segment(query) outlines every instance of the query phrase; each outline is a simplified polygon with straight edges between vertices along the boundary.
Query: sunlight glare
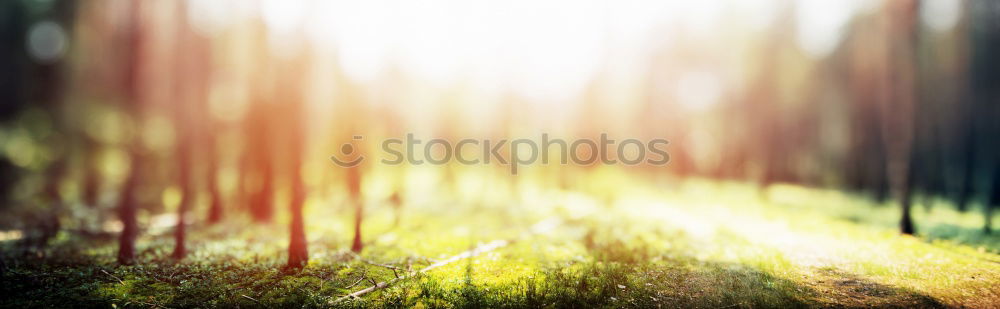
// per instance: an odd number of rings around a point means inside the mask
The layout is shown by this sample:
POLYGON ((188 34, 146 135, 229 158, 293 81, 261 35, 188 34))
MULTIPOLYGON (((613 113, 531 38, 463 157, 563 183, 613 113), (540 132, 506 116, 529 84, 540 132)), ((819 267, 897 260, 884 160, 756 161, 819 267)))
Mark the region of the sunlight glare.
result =
POLYGON ((825 57, 833 51, 840 41, 846 25, 853 15, 856 1, 851 1, 847 4, 837 1, 813 0, 803 0, 797 1, 795 15, 797 26, 796 38, 799 45, 806 53, 815 58, 820 59, 825 57))
POLYGON ((722 95, 723 88, 720 79, 716 74, 705 71, 695 71, 686 73, 680 77, 676 84, 676 91, 678 102, 683 106, 689 109, 698 111, 706 109, 718 103, 722 95))
POLYGON ((937 32, 944 32, 952 29, 961 17, 962 13, 962 3, 958 0, 929 0, 921 3, 920 14, 920 18, 924 25, 937 32))

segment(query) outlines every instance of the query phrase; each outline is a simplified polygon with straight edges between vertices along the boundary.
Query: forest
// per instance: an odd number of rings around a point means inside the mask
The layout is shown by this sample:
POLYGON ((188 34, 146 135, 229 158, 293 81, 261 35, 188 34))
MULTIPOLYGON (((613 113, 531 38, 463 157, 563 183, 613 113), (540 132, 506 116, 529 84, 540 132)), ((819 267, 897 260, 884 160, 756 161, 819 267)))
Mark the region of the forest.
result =
POLYGON ((636 308, 997 308, 1000 303, 1000 106, 1000 3, 988 0, 719 0, 715 1, 263 0, 7 0, 0 9, 0 308, 236 308, 241 307, 636 308))

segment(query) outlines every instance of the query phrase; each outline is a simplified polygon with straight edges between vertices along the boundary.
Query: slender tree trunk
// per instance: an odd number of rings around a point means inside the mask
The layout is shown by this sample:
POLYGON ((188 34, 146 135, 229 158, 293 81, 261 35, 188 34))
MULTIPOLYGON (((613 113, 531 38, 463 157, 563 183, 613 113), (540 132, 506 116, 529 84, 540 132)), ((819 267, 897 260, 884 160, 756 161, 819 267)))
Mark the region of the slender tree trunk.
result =
MULTIPOLYGON (((182 259, 187 255, 186 242, 187 212, 195 199, 196 189, 194 185, 193 166, 194 155, 196 126, 200 124, 195 116, 194 103, 199 100, 194 84, 200 79, 201 73, 192 68, 192 61, 197 57, 196 44, 193 39, 187 36, 185 27, 181 26, 176 29, 177 44, 173 46, 174 63, 173 80, 174 91, 170 94, 176 102, 173 108, 175 118, 174 122, 177 127, 178 137, 176 151, 177 160, 178 180, 182 196, 177 211, 177 220, 174 232, 175 245, 172 257, 178 260, 182 259)), ((175 2, 175 7, 183 19, 186 10, 183 2, 175 2)))
POLYGON ((363 200, 360 193, 360 167, 357 166, 347 168, 347 180, 350 196, 350 202, 353 203, 355 209, 354 224, 354 236, 352 246, 351 248, 353 252, 360 252, 363 248, 361 230, 363 215, 363 200))
POLYGON ((288 126, 291 130, 290 138, 291 144, 291 150, 289 162, 292 188, 292 198, 290 206, 291 216, 288 268, 300 268, 306 265, 309 259, 308 255, 307 242, 304 227, 303 208, 306 197, 306 192, 301 173, 304 132, 302 121, 302 114, 300 102, 292 102, 296 106, 291 109, 291 117, 287 117, 288 126))
MULTIPOLYGON (((261 177, 262 185, 256 196, 255 201, 256 206, 253 212, 253 217, 256 222, 271 222, 273 211, 273 173, 270 156, 266 155, 261 164, 261 177)), ((274 151, 271 149, 262 149, 261 152, 269 152, 274 151)))
POLYGON ((269 115, 271 108, 267 102, 256 102, 247 123, 250 131, 255 133, 248 140, 250 147, 246 150, 250 152, 252 169, 256 171, 255 175, 260 184, 251 195, 251 214, 256 223, 270 222, 273 214, 273 159, 272 155, 274 151, 270 131, 275 129, 273 115, 269 115))
MULTIPOLYGON (((205 155, 207 162, 207 174, 206 179, 208 192, 210 197, 210 202, 207 222, 210 224, 216 224, 222 220, 224 213, 223 204, 218 182, 219 166, 219 157, 217 139, 213 134, 206 134, 204 139, 205 155)), ((208 122, 207 127, 212 128, 213 131, 217 131, 217 127, 211 117, 203 117, 208 122)), ((206 107, 202 112, 207 113, 209 112, 206 107)), ((207 107, 208 104, 202 104, 207 107)))
POLYGON ((305 199, 305 192, 303 184, 299 181, 295 181, 293 189, 293 195, 290 208, 292 214, 289 249, 289 255, 288 266, 295 268, 302 267, 308 263, 308 252, 304 227, 304 222, 302 210, 305 199))
POLYGON ((900 233, 911 235, 915 233, 915 229, 911 213, 912 211, 912 198, 913 194, 911 191, 915 176, 913 170, 914 161, 911 159, 909 163, 909 167, 906 172, 904 183, 900 186, 898 196, 901 206, 900 233))
MULTIPOLYGON (((129 265, 134 262, 135 252, 135 242, 138 232, 137 220, 136 218, 137 202, 135 191, 141 178, 142 162, 143 161, 142 154, 134 150, 131 153, 131 169, 122 189, 118 207, 118 214, 123 226, 123 229, 119 237, 119 250, 117 258, 119 264, 129 265)), ((134 149, 140 146, 133 146, 134 149)))
POLYGON ((99 173, 92 158, 96 152, 96 146, 85 149, 88 153, 83 161, 85 165, 84 172, 85 174, 83 182, 83 199, 84 203, 87 207, 96 208, 99 201, 100 187, 99 173))
MULTIPOLYGON (((118 207, 118 214, 124 228, 119 237, 119 250, 117 259, 120 264, 128 265, 134 263, 135 257, 135 243, 138 233, 138 224, 136 216, 139 201, 136 195, 136 191, 142 176, 145 160, 142 150, 142 142, 137 136, 130 143, 129 148, 131 164, 129 173, 122 189, 118 207)), ((126 103, 133 117, 141 117, 142 110, 140 66, 142 62, 143 27, 140 17, 142 10, 139 1, 131 4, 128 17, 131 25, 125 45, 130 49, 127 61, 124 82, 124 88, 126 103)))
MULTIPOLYGON (((975 115, 970 112, 967 120, 969 123, 966 129, 964 145, 965 150, 962 165, 962 180, 960 184, 956 205, 957 209, 963 212, 967 210, 974 191, 975 182, 976 138, 975 115)), ((969 109, 975 109, 973 107, 969 109)))
POLYGON ((191 200, 189 196, 191 192, 185 191, 178 209, 177 216, 178 216, 174 235, 175 241, 175 246, 172 255, 173 259, 182 259, 187 255, 186 242, 186 213, 191 200))
MULTIPOLYGON (((275 114, 281 115, 275 120, 280 130, 288 139, 273 139, 275 144, 281 141, 288 141, 283 145, 288 147, 287 156, 282 157, 284 162, 281 166, 290 176, 289 181, 291 192, 291 200, 289 206, 291 217, 287 268, 298 269, 307 265, 309 260, 307 239, 306 235, 303 211, 307 196, 307 192, 302 173, 304 155, 306 147, 305 142, 308 135, 306 123, 305 104, 302 93, 306 90, 300 86, 303 81, 294 77, 282 79, 275 84, 280 86, 275 94, 285 101, 280 110, 276 110, 275 114)), ((308 71, 305 60, 311 58, 307 53, 291 61, 280 63, 278 71, 292 76, 303 75, 308 71)))
MULTIPOLYGON (((302 211, 306 193, 299 172, 293 172, 293 185, 292 200, 290 205, 290 209, 292 217, 291 219, 288 267, 295 268, 299 268, 305 266, 308 262, 308 252, 302 211)), ((299 167, 296 165, 293 169, 298 171, 299 167)))
POLYGON ((209 208, 208 219, 208 223, 215 224, 222 220, 224 211, 222 203, 221 196, 218 185, 218 161, 217 154, 215 150, 215 139, 211 139, 207 142, 208 170, 207 179, 210 198, 211 199, 209 208))
POLYGON ((41 234, 39 241, 39 246, 46 246, 49 240, 58 234, 61 227, 59 219, 59 214, 63 212, 63 204, 61 196, 59 192, 59 186, 66 173, 68 157, 67 155, 53 163, 47 172, 47 180, 44 191, 44 199, 49 205, 48 213, 45 216, 40 226, 41 234))
POLYGON ((913 145, 915 106, 914 88, 916 72, 915 68, 916 60, 915 53, 917 0, 901 0, 887 3, 886 38, 884 52, 883 88, 880 98, 882 109, 882 125, 884 141, 886 145, 886 173, 891 191, 901 207, 900 232, 904 234, 914 234, 915 230, 911 215, 911 191, 912 177, 910 169, 913 145))
MULTIPOLYGON (((176 259, 181 259, 187 254, 186 245, 186 215, 191 204, 194 200, 195 190, 193 185, 192 168, 192 154, 190 148, 191 139, 182 137, 180 141, 179 150, 179 178, 182 191, 182 198, 177 211, 177 223, 175 229, 175 245, 172 257, 176 259)), ((191 136, 186 134, 182 133, 182 135, 191 136)))

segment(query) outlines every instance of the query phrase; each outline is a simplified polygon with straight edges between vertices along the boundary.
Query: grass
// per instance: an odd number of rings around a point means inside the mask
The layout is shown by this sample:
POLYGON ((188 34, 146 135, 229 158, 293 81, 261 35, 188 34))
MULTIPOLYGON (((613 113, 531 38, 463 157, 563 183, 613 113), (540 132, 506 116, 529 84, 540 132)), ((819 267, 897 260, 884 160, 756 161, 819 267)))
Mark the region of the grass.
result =
MULTIPOLYGON (((0 307, 274 307, 684 307, 713 308, 794 307, 995 307, 1000 304, 1000 237, 980 234, 981 215, 957 212, 943 204, 914 212, 921 237, 899 236, 895 231, 896 208, 838 191, 779 185, 761 190, 749 185, 695 180, 654 185, 618 178, 573 191, 523 190, 507 204, 470 195, 434 200, 435 192, 409 199, 399 226, 394 226, 391 207, 370 202, 365 227, 367 246, 361 256, 349 252, 350 211, 341 203, 313 201, 308 208, 311 262, 301 271, 284 271, 286 235, 284 224, 252 225, 238 219, 221 226, 196 226, 190 239, 193 253, 181 262, 168 258, 172 247, 169 231, 146 234, 139 241, 140 263, 135 266, 117 266, 113 262, 115 247, 112 239, 86 239, 63 232, 45 249, 22 248, 9 241, 3 242, 0 307), (472 258, 461 260, 351 301, 331 305, 336 298, 397 276, 406 270, 417 269, 495 239, 521 239, 513 244, 472 258), (521 236, 533 223, 548 218, 560 218, 562 223, 546 233, 521 236)), ((536 187, 528 180, 521 186, 536 187)))

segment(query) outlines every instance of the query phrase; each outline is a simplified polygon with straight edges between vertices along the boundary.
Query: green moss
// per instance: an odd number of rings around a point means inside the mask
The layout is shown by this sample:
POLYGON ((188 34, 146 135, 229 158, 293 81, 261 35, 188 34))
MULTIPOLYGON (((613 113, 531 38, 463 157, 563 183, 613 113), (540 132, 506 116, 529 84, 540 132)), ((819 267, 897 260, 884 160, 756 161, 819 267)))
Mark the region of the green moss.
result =
POLYGON ((189 245, 193 253, 181 262, 169 258, 172 243, 169 234, 145 235, 140 240, 137 266, 114 265, 115 241, 87 239, 64 232, 44 251, 1 243, 0 307, 111 307, 326 307, 343 295, 386 281, 494 239, 519 239, 511 245, 422 274, 338 307, 477 308, 654 307, 660 306, 708 308, 731 307, 904 306, 970 305, 987 308, 1000 302, 1000 272, 997 237, 976 234, 971 230, 978 222, 974 214, 960 214, 939 206, 917 218, 924 238, 899 237, 894 231, 895 209, 835 191, 779 186, 762 192, 748 186, 695 181, 671 191, 639 187, 608 208, 575 194, 567 198, 554 193, 550 213, 537 206, 478 207, 471 209, 430 205, 407 210, 403 224, 393 228, 387 209, 371 208, 373 218, 365 228, 367 247, 360 256, 346 250, 350 240, 349 219, 332 213, 316 213, 309 224, 311 262, 302 270, 284 270, 286 238, 284 226, 236 223, 213 227, 193 228, 189 245), (532 223, 549 216, 563 216, 563 225, 548 233, 518 238, 532 223))

